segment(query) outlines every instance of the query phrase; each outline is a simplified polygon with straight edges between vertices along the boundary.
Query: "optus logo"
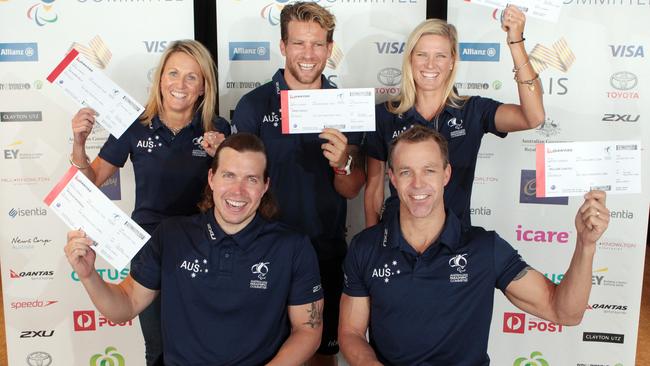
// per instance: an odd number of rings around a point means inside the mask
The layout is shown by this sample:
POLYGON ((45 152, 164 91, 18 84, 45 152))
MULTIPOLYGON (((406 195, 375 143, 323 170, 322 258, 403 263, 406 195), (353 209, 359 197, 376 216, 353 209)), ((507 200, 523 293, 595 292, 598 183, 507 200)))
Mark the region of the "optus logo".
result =
POLYGON ((91 357, 89 362, 90 366, 125 366, 125 359, 121 354, 117 352, 117 347, 109 346, 105 349, 104 354, 96 354, 91 357))
MULTIPOLYGON (((124 280, 129 274, 129 269, 127 268, 123 269, 120 271, 113 269, 98 268, 96 271, 102 279, 110 281, 124 280)), ((79 277, 75 271, 70 274, 73 281, 79 281, 79 277)))
POLYGON ((542 357, 542 353, 538 351, 535 351, 531 353, 529 358, 525 357, 519 357, 514 361, 513 366, 549 366, 549 363, 542 357))
POLYGON ((58 15, 53 9, 52 3, 56 0, 42 0, 29 7, 27 13, 27 17, 35 22, 39 26, 44 26, 47 24, 56 22, 58 19, 58 15))

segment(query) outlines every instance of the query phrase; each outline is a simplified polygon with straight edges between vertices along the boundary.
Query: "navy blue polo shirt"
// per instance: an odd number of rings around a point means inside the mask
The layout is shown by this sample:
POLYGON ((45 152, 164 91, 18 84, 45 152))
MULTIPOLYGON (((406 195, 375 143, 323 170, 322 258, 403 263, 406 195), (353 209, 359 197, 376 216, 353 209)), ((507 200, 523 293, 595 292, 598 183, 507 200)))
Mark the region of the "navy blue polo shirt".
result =
MULTIPOLYGON (((139 121, 134 122, 118 140, 111 135, 98 154, 101 158, 113 165, 123 167, 129 156, 133 164, 136 188, 134 210, 131 217, 139 224, 149 226, 156 225, 165 218, 180 215, 190 215, 198 212, 197 204, 200 200, 207 182, 207 175, 212 159, 202 148, 200 142, 204 133, 200 111, 194 117, 189 126, 183 129, 175 136, 171 132, 160 120, 158 116, 153 117, 151 125, 145 126, 139 121)), ((216 131, 230 136, 230 127, 227 121, 219 116, 213 122, 216 131)))
MULTIPOLYGON (((488 132, 500 137, 504 137, 508 134, 497 131, 494 120, 497 109, 502 103, 483 97, 473 96, 468 99, 461 109, 446 106, 436 122, 436 118, 430 121, 421 116, 414 107, 400 116, 387 111, 385 103, 377 104, 376 109, 376 131, 368 133, 366 137, 366 153, 371 157, 384 162, 388 160, 388 152, 390 144, 399 134, 416 124, 422 125, 428 128, 437 129, 447 139, 449 148, 449 157, 452 169, 451 179, 445 188, 444 197, 445 207, 449 208, 460 218, 462 223, 467 226, 471 226, 470 210, 471 196, 478 153, 483 136, 488 132)), ((398 210, 397 193, 391 183, 391 196, 386 203, 386 214, 390 215, 398 210)))
POLYGON ((132 265, 131 276, 140 284, 151 289, 160 290, 165 365, 260 365, 270 361, 290 334, 290 325, 287 306, 308 304, 322 298, 317 259, 307 237, 289 230, 285 225, 275 222, 268 222, 258 215, 243 229, 234 235, 228 235, 221 230, 211 210, 203 214, 167 219, 159 225, 137 261, 132 265))
POLYGON ((370 343, 381 362, 393 365, 489 365, 487 349, 495 288, 504 291, 512 279, 527 266, 515 249, 495 233, 479 227, 463 230, 457 217, 448 210, 444 226, 438 240, 419 255, 403 238, 399 224, 399 213, 388 217, 377 225, 363 231, 353 239, 344 263, 345 279, 344 294, 357 297, 370 297, 370 320, 369 325, 370 343))
MULTIPOLYGON (((280 220, 309 236, 321 260, 344 256, 346 251, 345 230, 347 207, 347 200, 334 189, 334 173, 320 146, 326 141, 319 138, 317 133, 284 135, 281 131, 280 91, 289 89, 283 76, 284 70, 278 69, 271 81, 253 90, 242 97, 237 105, 232 122, 234 131, 252 133, 263 139, 267 152, 269 173, 271 181, 270 187, 280 207, 280 220)), ((360 145, 363 133, 345 133, 349 144, 360 145)), ((321 74, 322 89, 335 88, 321 74)))

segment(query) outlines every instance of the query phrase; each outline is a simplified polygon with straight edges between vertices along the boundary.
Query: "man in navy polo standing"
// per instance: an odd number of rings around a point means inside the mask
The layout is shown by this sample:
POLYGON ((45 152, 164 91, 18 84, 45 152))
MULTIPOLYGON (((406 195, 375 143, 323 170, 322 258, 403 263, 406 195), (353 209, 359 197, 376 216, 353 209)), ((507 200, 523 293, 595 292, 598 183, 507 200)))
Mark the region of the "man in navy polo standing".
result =
POLYGON ((132 266, 130 275, 118 285, 107 283, 94 270, 95 253, 90 247, 93 241, 80 231, 70 231, 65 249, 66 256, 98 310, 113 322, 123 322, 134 318, 160 294, 165 365, 300 365, 312 356, 320 343, 323 301, 316 256, 308 238, 271 219, 278 210, 267 192, 269 185, 264 144, 252 134, 238 134, 225 139, 218 148, 210 170, 204 199, 199 205, 203 213, 192 216, 171 218, 161 223, 132 266))
POLYGON ((270 82, 255 89, 242 97, 236 108, 233 118, 233 125, 236 131, 256 134, 263 140, 268 150, 269 168, 272 184, 271 189, 280 206, 280 220, 306 234, 310 237, 318 256, 325 301, 323 335, 318 354, 311 360, 311 365, 334 365, 336 361, 334 356, 338 351, 337 331, 339 302, 343 281, 342 264, 347 248, 345 234, 347 199, 355 197, 364 183, 365 177, 358 155, 362 134, 344 134, 335 129, 326 129, 319 134, 283 135, 281 129, 280 90, 328 89, 333 87, 322 74, 333 47, 334 16, 318 4, 299 2, 284 7, 281 13, 281 35, 280 50, 285 59, 285 68, 277 71, 270 82))
POLYGON ((398 193, 399 213, 362 232, 354 238, 345 261, 345 286, 342 298, 339 334, 341 350, 350 365, 489 365, 487 347, 495 287, 501 290, 514 305, 531 314, 552 322, 567 325, 579 324, 587 307, 592 281, 592 266, 597 241, 609 225, 609 212, 605 205, 605 193, 601 191, 588 192, 575 218, 577 238, 571 263, 560 285, 556 285, 526 264, 516 250, 494 232, 478 227, 461 230, 461 222, 451 209, 445 209, 443 198, 444 188, 450 178, 452 168, 449 164, 446 139, 436 131, 422 126, 414 126, 392 141, 388 158, 389 176, 398 193), (369 328, 369 342, 365 337, 369 328))

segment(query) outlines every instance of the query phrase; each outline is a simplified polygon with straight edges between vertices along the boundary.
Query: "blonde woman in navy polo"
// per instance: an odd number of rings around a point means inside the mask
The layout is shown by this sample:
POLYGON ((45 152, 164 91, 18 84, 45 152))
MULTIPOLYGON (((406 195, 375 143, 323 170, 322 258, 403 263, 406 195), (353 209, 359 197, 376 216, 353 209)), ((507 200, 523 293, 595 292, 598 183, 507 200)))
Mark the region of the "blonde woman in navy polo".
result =
MULTIPOLYGON (((502 27, 507 33, 506 41, 512 55, 514 77, 518 87, 519 104, 505 104, 478 96, 459 96, 454 88, 457 61, 459 61, 457 32, 454 26, 440 19, 429 19, 417 26, 409 35, 404 52, 400 95, 394 100, 376 106, 376 131, 367 135, 367 181, 364 196, 364 203, 367 227, 376 224, 380 217, 384 200, 384 176, 389 144, 397 136, 414 125, 422 125, 440 132, 449 142, 450 161, 454 169, 449 183, 445 189, 445 203, 459 218, 464 226, 470 226, 470 201, 478 153, 483 136, 488 132, 500 137, 505 137, 507 133, 535 128, 545 120, 542 96, 542 91, 538 76, 529 61, 524 45, 525 15, 514 6, 508 6, 504 12, 502 27)), ((396 210, 396 193, 391 184, 391 197, 386 201, 385 210, 387 215, 396 210)))
MULTIPOLYGON (((95 123, 95 114, 92 109, 83 108, 71 119, 74 141, 70 162, 99 187, 131 158, 133 164, 136 188, 134 210, 131 217, 148 232, 152 233, 161 221, 168 217, 198 213, 197 206, 215 149, 230 131, 228 122, 221 117, 215 116, 217 95, 216 68, 209 52, 202 44, 193 40, 179 40, 171 43, 162 55, 157 69, 144 112, 119 139, 110 136, 92 163, 87 156, 85 145, 95 123)), ((140 321, 145 341, 147 365, 162 364, 162 339, 160 329, 160 303, 157 299, 150 307, 141 313, 140 321)))

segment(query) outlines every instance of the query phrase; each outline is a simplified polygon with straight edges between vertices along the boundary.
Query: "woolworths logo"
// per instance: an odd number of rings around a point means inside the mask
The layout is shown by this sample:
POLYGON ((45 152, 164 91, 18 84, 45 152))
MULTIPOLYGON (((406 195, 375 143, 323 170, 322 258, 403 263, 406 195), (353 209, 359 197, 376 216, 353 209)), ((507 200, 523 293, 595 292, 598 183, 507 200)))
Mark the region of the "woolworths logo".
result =
POLYGON ((125 366, 125 361, 123 356, 119 353, 118 353, 116 348, 112 346, 108 346, 105 350, 104 354, 96 354, 91 357, 90 362, 90 366, 125 366))
POLYGON ((542 352, 535 351, 530 354, 530 358, 524 357, 519 357, 514 361, 513 366, 549 366, 549 364, 542 356, 542 352))

